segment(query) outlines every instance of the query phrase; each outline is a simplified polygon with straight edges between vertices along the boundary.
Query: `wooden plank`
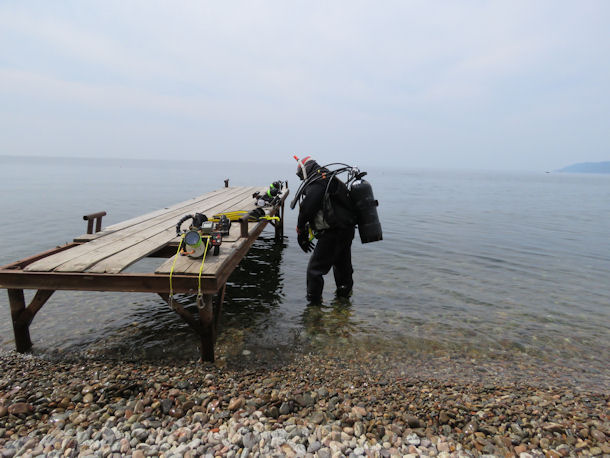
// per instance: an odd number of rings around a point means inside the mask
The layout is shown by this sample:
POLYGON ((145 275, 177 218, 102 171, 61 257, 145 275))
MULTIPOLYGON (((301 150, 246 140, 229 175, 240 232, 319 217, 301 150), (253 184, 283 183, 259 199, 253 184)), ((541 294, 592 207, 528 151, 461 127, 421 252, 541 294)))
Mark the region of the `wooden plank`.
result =
MULTIPOLYGON (((128 229, 126 230, 107 234, 92 241, 81 245, 79 249, 70 251, 57 256, 52 256, 46 257, 38 262, 33 264, 26 269, 28 271, 50 271, 62 264, 70 260, 77 258, 106 245, 114 243, 118 240, 121 240, 126 238, 138 231, 138 229, 128 229)), ((142 225, 139 230, 143 230, 141 229, 147 226, 142 225)))
MULTIPOLYGON (((99 273, 117 273, 146 256, 156 251, 161 247, 173 241, 179 240, 175 235, 175 229, 172 227, 160 233, 155 234, 149 238, 145 240, 127 248, 104 259, 91 266, 87 271, 99 273)), ((248 205, 254 206, 253 200, 251 196, 253 191, 249 191, 247 197, 239 196, 232 200, 216 206, 209 209, 209 216, 220 212, 229 211, 236 208, 249 210, 248 205)), ((261 188, 251 188, 258 191, 261 188)))
POLYGON ((87 242, 108 234, 155 218, 169 211, 190 206, 197 202, 201 202, 203 197, 208 198, 212 196, 226 191, 227 187, 222 189, 218 189, 204 195, 192 198, 186 201, 182 202, 133 218, 115 224, 104 228, 99 232, 91 234, 83 234, 74 238, 73 242, 87 242))
MULTIPOLYGON (((81 245, 80 246, 56 255, 47 257, 37 262, 33 263, 26 268, 27 271, 50 271, 67 262, 81 256, 85 256, 89 253, 107 245, 112 245, 122 240, 132 238, 132 243, 137 243, 137 233, 150 228, 150 220, 147 220, 118 231, 111 232, 92 241, 81 245)), ((199 205, 205 206, 215 205, 237 195, 241 195, 252 188, 239 187, 241 188, 226 188, 229 190, 221 195, 215 194, 212 196, 212 200, 207 199, 200 199, 190 207, 181 207, 157 216, 154 220, 158 223, 170 228, 173 223, 175 225, 177 219, 186 213, 190 213, 196 210, 204 210, 199 205)))
MULTIPOLYGON (((134 233, 136 233, 144 228, 149 227, 145 220, 138 225, 134 225, 127 227, 123 230, 106 233, 94 240, 90 242, 83 244, 81 248, 65 253, 60 256, 49 257, 29 266, 27 271, 49 271, 69 260, 76 258, 107 244, 110 244, 127 237, 134 233)), ((168 222, 172 218, 177 218, 190 208, 188 207, 173 211, 168 214, 168 222)), ((214 195, 211 202, 204 196, 196 202, 207 203, 215 202, 219 197, 214 195)), ((231 192, 236 194, 243 191, 243 188, 232 188, 231 192)))
MULTIPOLYGON (((219 256, 212 256, 210 252, 206 256, 203 267, 202 276, 214 276, 215 273, 234 252, 235 245, 239 245, 243 239, 221 246, 219 256)), ((174 270, 174 274, 188 274, 198 276, 200 271, 203 259, 199 258, 194 259, 186 256, 179 256, 176 260, 176 264, 174 270)), ((169 274, 175 258, 174 256, 157 269, 154 273, 164 273, 169 274)))
POLYGON ((142 215, 126 220, 104 228, 103 232, 107 231, 112 232, 150 220, 169 212, 187 207, 191 207, 192 205, 202 201, 202 200, 210 198, 223 193, 230 189, 237 189, 243 187, 233 187, 229 188, 223 188, 215 190, 200 196, 194 197, 188 200, 142 215))
MULTIPOLYGON (((69 261, 55 268, 54 271, 69 272, 81 272, 92 268, 98 263, 120 252, 134 247, 135 257, 125 265, 124 261, 121 265, 107 266, 114 272, 118 273, 129 265, 155 251, 167 244, 175 237, 175 226, 177 217, 170 219, 165 218, 159 223, 160 217, 139 224, 138 227, 143 226, 147 228, 139 231, 112 244, 106 245, 90 252, 86 255, 69 261), (143 243, 152 239, 152 244, 143 243)), ((236 204, 244 199, 244 193, 240 191, 238 195, 228 198, 224 195, 225 200, 212 207, 193 209, 190 213, 197 211, 210 214, 215 213, 236 204)), ((120 232, 131 231, 131 228, 127 228, 120 232)), ((184 216, 184 212, 180 212, 179 216, 184 216)), ((251 189, 247 188, 249 195, 251 189)), ((102 268, 99 273, 104 273, 102 268)))
MULTIPOLYGON (((220 270, 227 260, 234 255, 238 247, 244 243, 246 239, 241 238, 237 241, 232 243, 227 246, 225 250, 215 257, 213 262, 206 262, 203 270, 202 275, 206 275, 215 276, 216 272, 220 270)), ((199 274, 200 265, 197 265, 194 270, 193 267, 183 273, 187 274, 199 274)))
POLYGON ((13 269, 22 269, 31 264, 42 259, 74 247, 80 244, 72 242, 37 254, 20 260, 4 266, 0 267, 0 271, 4 270, 13 269))
POLYGON ((74 242, 83 243, 91 241, 100 237, 107 234, 101 231, 96 233, 90 234, 83 234, 74 238, 73 240, 74 242))

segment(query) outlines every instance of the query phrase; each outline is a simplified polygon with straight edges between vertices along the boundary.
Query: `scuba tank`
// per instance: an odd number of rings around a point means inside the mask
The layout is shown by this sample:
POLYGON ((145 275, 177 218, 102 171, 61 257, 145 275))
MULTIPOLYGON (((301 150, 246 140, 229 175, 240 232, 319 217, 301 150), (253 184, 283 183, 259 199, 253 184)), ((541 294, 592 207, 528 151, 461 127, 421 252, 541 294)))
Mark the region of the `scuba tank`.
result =
POLYGON ((359 234, 362 244, 382 240, 382 230, 377 211, 378 201, 374 199, 372 187, 368 181, 361 178, 354 181, 350 187, 350 197, 357 216, 357 222, 359 234))

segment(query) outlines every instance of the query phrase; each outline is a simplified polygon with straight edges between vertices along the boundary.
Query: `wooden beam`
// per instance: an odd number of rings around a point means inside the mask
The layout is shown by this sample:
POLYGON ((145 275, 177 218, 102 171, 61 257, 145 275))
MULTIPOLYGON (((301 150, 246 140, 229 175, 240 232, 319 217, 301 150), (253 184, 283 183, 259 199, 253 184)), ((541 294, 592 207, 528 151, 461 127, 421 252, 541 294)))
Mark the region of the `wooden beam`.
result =
POLYGON ((19 317, 19 322, 25 324, 30 325, 34 318, 37 313, 48 300, 52 295, 56 291, 52 290, 38 290, 30 303, 22 313, 20 319, 19 317))
MULTIPOLYGON (((76 291, 145 292, 157 293, 169 291, 169 275, 133 273, 109 274, 76 273, 56 272, 30 272, 11 270, 0 271, 0 288, 11 289, 71 290, 76 291)), ((175 275, 172 278, 173 289, 175 293, 198 293, 198 280, 196 275, 175 275)), ((202 277, 202 293, 216 294, 222 284, 218 282, 215 277, 202 277)))
POLYGON ((82 244, 78 242, 68 243, 68 244, 51 249, 37 254, 20 260, 4 266, 0 266, 0 270, 21 269, 32 263, 44 258, 74 247, 82 244))
POLYGON ((29 330, 29 322, 23 323, 20 319, 26 309, 23 289, 8 289, 8 294, 12 320, 16 347, 16 351, 23 353, 29 351, 32 346, 29 330))
POLYGON ((167 293, 158 293, 168 304, 171 308, 175 311, 199 334, 201 334, 201 328, 200 323, 196 320, 192 314, 185 309, 172 297, 167 293))

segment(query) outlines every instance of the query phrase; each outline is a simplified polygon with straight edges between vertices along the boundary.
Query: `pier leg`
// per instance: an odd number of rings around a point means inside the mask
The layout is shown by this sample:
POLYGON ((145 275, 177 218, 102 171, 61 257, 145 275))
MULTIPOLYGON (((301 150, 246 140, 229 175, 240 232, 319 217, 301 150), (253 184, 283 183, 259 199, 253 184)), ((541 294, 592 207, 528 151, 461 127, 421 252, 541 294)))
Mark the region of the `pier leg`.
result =
POLYGON ((158 293, 189 325, 196 331, 200 338, 200 348, 202 360, 213 362, 215 358, 214 349, 226 288, 226 284, 224 284, 218 293, 218 300, 214 302, 214 295, 206 294, 197 297, 197 302, 199 318, 198 322, 196 318, 176 302, 171 300, 168 293, 158 293))
POLYGON ((217 333, 218 331, 219 324, 220 322, 220 318, 222 313, 222 309, 225 295, 226 287, 226 282, 222 287, 219 293, 218 301, 215 307, 214 312, 214 324, 216 331, 217 333))
POLYGON ((216 329, 214 315, 213 296, 205 293, 199 307, 199 314, 201 330, 200 336, 201 342, 201 356, 203 361, 214 362, 214 348, 216 333, 216 329))
POLYGON ((182 317, 197 333, 201 333, 200 325, 190 312, 184 309, 179 303, 172 299, 168 293, 158 293, 160 297, 164 299, 172 309, 182 317))
POLYGON ((280 220, 275 223, 275 242, 281 242, 283 238, 284 232, 284 201, 282 201, 280 208, 278 212, 280 219, 280 220))
POLYGON ((8 289, 8 294, 15 339, 16 346, 16 350, 21 353, 29 351, 32 346, 29 330, 29 320, 20 320, 21 316, 26 311, 25 300, 23 289, 8 289))

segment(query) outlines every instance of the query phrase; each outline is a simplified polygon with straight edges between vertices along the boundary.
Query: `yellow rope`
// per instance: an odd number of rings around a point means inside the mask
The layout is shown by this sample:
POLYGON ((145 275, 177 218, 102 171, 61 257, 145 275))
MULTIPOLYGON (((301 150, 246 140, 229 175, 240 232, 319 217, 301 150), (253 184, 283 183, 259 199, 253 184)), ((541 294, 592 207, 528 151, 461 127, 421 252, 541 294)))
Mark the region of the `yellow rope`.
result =
POLYGON ((178 249, 173 262, 172 267, 170 271, 169 281, 170 285, 170 301, 172 300, 173 292, 172 277, 176 262, 177 259, 180 253, 180 251, 185 234, 183 234, 180 240, 180 242, 178 246, 178 249))
POLYGON ((207 252, 209 244, 210 238, 210 236, 202 236, 202 238, 206 238, 206 245, 204 251, 203 257, 199 273, 198 282, 198 296, 202 296, 201 289, 201 277, 207 252))

